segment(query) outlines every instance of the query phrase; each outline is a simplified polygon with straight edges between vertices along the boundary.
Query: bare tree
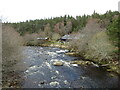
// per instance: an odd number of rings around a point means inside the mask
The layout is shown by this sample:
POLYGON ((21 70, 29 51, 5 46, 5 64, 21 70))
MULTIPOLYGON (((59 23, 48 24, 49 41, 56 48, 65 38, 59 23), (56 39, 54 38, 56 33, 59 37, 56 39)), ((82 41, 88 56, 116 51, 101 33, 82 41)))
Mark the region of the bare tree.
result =
MULTIPOLYGON (((12 83, 16 81, 13 79, 17 77, 17 75, 21 75, 17 73, 22 70, 24 69, 22 68, 26 68, 22 66, 24 66, 23 62, 21 62, 22 58, 21 59, 22 55, 22 51, 21 49, 22 43, 22 39, 18 33, 11 27, 9 26, 3 25, 2 32, 2 47, 3 45, 2 50, 2 68, 3 74, 2 72, 3 76, 2 74, 3 78, 2 77, 3 82, 3 87, 5 86, 10 87, 6 85, 8 85, 8 83, 12 83), (11 77, 12 74, 14 77, 11 77)), ((21 78, 16 78, 19 79, 21 78)))

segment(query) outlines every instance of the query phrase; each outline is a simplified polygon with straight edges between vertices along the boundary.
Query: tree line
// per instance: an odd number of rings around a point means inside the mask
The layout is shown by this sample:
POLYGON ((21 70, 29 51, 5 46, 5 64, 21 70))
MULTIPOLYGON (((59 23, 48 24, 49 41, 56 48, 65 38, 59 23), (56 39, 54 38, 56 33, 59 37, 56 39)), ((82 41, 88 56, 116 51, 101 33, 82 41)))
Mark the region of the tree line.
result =
POLYGON ((112 22, 113 16, 118 15, 119 15, 119 12, 115 11, 113 12, 109 10, 110 11, 108 11, 104 14, 99 14, 94 11, 95 12, 91 15, 86 15, 73 17, 68 15, 52 18, 44 19, 28 20, 24 22, 12 23, 7 23, 7 22, 4 24, 11 24, 17 31, 18 33, 19 31, 20 35, 23 35, 27 33, 31 33, 29 34, 36 33, 45 32, 46 36, 51 37, 49 36, 50 34, 48 33, 53 32, 60 34, 62 36, 66 34, 73 33, 71 32, 76 32, 80 30, 84 27, 85 27, 88 19, 91 18, 96 18, 101 20, 101 23, 104 23, 104 27, 106 27, 105 24, 106 26, 106 22, 112 22))
POLYGON ((70 34, 75 32, 79 32, 83 29, 84 29, 87 24, 90 18, 91 19, 98 19, 98 23, 99 23, 101 28, 106 28, 107 30, 107 34, 111 37, 109 38, 113 41, 114 45, 118 46, 119 45, 120 25, 120 13, 117 11, 112 11, 110 10, 108 11, 104 14, 98 14, 98 13, 94 11, 92 15, 86 15, 73 17, 73 16, 68 15, 57 17, 45 19, 28 20, 24 22, 10 23, 7 22, 3 24, 7 25, 11 25, 16 31, 20 33, 21 36, 23 36, 27 34, 32 34, 36 33, 40 35, 39 36, 43 37, 47 37, 51 39, 54 37, 52 36, 56 36, 56 35, 60 37, 66 34, 70 34))

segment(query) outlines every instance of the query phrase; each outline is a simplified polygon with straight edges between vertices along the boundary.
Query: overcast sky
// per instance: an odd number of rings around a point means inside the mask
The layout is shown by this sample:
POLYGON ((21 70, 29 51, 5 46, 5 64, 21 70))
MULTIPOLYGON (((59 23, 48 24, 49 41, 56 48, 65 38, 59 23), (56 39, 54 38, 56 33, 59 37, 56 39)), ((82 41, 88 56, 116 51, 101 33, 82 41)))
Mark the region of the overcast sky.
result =
POLYGON ((28 20, 32 20, 37 19, 54 17, 59 16, 64 16, 65 14, 74 16, 86 14, 92 14, 94 10, 99 13, 102 14, 109 10, 116 11, 118 11, 118 3, 120 0, 0 0, 0 17, 1 15, 4 21, 15 22, 23 21, 28 20))

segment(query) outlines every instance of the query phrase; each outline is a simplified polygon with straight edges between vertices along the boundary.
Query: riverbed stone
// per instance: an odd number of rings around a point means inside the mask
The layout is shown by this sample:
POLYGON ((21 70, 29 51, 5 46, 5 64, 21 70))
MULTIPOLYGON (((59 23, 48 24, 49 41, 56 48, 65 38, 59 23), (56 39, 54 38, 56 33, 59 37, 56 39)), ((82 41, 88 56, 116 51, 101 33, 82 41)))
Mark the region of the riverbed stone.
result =
POLYGON ((52 65, 57 66, 63 66, 64 63, 61 61, 56 61, 52 63, 54 64, 52 65))
POLYGON ((64 84, 66 84, 66 85, 70 83, 66 80, 64 80, 64 84))
POLYGON ((82 76, 81 75, 81 79, 85 80, 84 79, 87 77, 82 76))
POLYGON ((55 81, 54 82, 50 82, 50 86, 55 86, 59 85, 59 82, 55 81))
POLYGON ((52 76, 51 79, 53 79, 58 78, 56 76, 52 76))
POLYGON ((80 60, 78 61, 71 61, 70 64, 75 64, 86 65, 90 65, 92 63, 89 61, 84 61, 80 60))

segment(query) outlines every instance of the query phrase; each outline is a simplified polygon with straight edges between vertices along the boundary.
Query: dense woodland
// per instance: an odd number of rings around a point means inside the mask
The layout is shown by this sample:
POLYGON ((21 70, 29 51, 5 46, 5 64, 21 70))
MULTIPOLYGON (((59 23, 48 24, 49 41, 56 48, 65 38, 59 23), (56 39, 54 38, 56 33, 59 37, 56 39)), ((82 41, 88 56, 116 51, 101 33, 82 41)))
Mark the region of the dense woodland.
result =
POLYGON ((104 26, 102 27, 107 27, 108 24, 112 23, 115 16, 120 14, 118 13, 120 12, 114 11, 115 12, 109 11, 108 11, 104 14, 99 14, 94 11, 95 12, 91 15, 86 15, 73 17, 68 15, 63 16, 59 17, 44 19, 28 20, 24 22, 12 23, 5 23, 8 24, 12 24, 13 27, 16 28, 17 31, 22 35, 24 35, 26 33, 39 33, 43 31, 46 32, 47 35, 49 32, 53 32, 58 33, 61 35, 67 34, 72 32, 76 32, 80 30, 82 30, 83 27, 85 27, 88 19, 91 18, 99 19, 102 24, 103 22, 104 26))

